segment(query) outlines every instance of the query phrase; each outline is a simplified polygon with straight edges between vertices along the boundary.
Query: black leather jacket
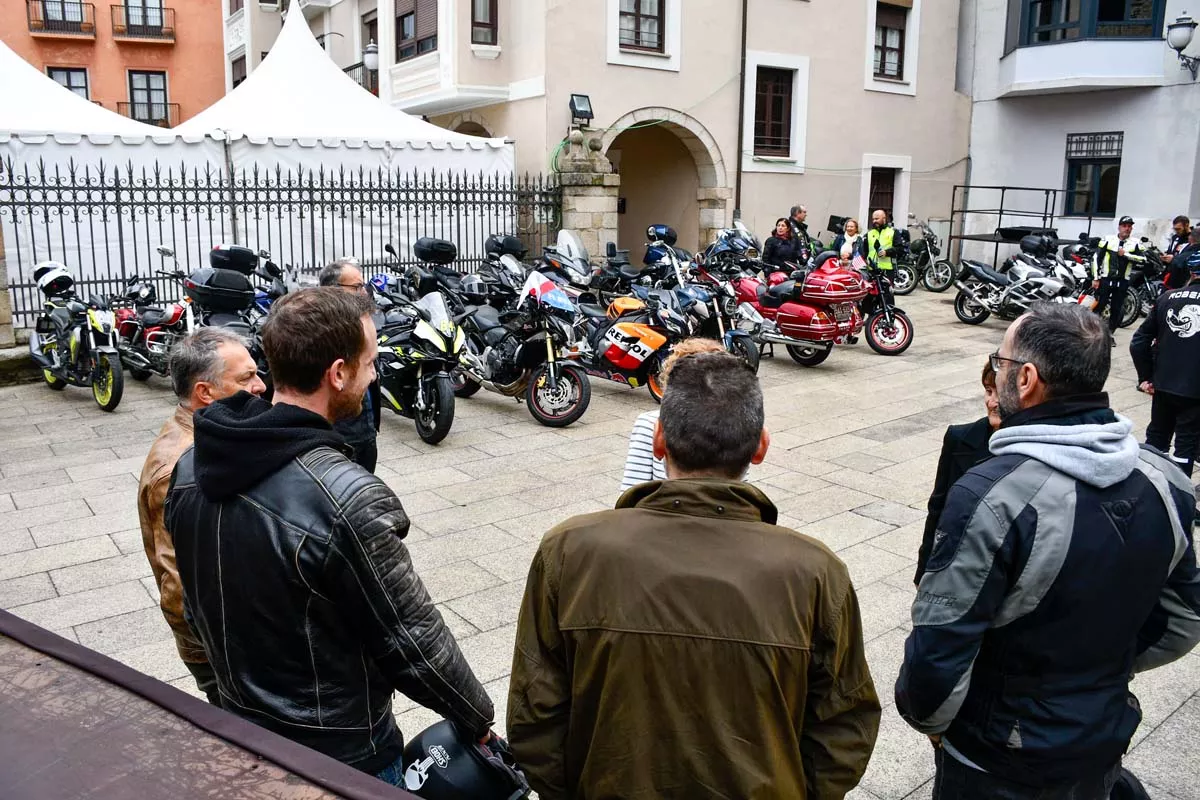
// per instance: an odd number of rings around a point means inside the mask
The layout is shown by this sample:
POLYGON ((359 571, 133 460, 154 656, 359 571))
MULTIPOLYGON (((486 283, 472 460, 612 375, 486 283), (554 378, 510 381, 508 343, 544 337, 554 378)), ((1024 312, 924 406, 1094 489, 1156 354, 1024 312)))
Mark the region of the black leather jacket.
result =
POLYGON ((196 446, 180 457, 166 505, 165 522, 173 537, 185 600, 185 615, 203 643, 217 677, 223 708, 366 772, 377 772, 400 756, 404 741, 392 714, 392 693, 397 690, 455 723, 462 732, 480 736, 491 726, 494 708, 414 570, 403 540, 410 525, 400 501, 387 485, 347 459, 338 446, 339 438, 321 417, 294 406, 270 404, 242 393, 196 414, 196 446))

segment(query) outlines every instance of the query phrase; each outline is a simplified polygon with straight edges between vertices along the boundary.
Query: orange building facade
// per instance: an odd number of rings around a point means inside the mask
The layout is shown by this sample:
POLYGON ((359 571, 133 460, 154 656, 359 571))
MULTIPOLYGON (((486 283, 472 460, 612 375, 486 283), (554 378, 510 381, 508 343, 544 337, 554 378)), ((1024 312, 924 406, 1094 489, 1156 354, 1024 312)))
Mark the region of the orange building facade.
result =
POLYGON ((226 93, 223 36, 223 0, 124 0, 114 3, 87 3, 68 0, 0 0, 0 40, 31 64, 76 93, 112 111, 151 124, 171 128, 208 107, 226 93))

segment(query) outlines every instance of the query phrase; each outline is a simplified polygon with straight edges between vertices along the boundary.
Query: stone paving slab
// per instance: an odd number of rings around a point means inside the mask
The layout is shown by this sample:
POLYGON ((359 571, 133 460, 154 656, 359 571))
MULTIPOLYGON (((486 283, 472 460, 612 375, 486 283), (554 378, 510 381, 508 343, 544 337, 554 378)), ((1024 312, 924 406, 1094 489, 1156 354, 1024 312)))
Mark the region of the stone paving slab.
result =
MULTIPOLYGON (((895 714, 892 690, 909 630, 915 558, 924 522, 924 509, 946 426, 983 414, 979 375, 987 354, 997 349, 1006 323, 963 326, 953 318, 952 294, 931 295, 919 290, 903 302, 916 324, 919 337, 907 353, 897 358, 878 357, 863 344, 838 349, 820 368, 796 366, 781 349, 760 368, 773 444, 765 463, 751 469, 750 478, 778 503, 781 523, 818 538, 841 555, 856 582, 868 657, 885 711, 879 740, 868 774, 850 800, 894 800, 930 797, 933 751, 895 714)), ((550 430, 536 424, 521 404, 484 392, 457 404, 454 430, 437 448, 418 441, 411 421, 386 415, 379 442, 379 475, 402 497, 412 520, 408 549, 437 606, 496 704, 502 731, 517 612, 530 562, 543 532, 571 516, 609 508, 617 497, 628 431, 637 414, 655 407, 648 394, 597 381, 588 415, 570 429, 550 430)), ((168 383, 155 377, 145 383, 127 381, 125 400, 113 414, 100 413, 85 390, 49 391, 42 385, 0 387, 0 605, 194 694, 196 686, 175 654, 173 640, 157 606, 157 591, 143 553, 136 512, 136 482, 150 442, 173 409, 168 383)), ((1200 800, 1200 653, 1136 679, 1145 717, 1128 760, 1157 799, 1200 800)), ((1109 388, 1115 407, 1144 431, 1150 399, 1136 392, 1127 350, 1130 331, 1121 331, 1109 388)), ((396 709, 402 729, 410 735, 435 720, 430 712, 397 695, 396 709)))

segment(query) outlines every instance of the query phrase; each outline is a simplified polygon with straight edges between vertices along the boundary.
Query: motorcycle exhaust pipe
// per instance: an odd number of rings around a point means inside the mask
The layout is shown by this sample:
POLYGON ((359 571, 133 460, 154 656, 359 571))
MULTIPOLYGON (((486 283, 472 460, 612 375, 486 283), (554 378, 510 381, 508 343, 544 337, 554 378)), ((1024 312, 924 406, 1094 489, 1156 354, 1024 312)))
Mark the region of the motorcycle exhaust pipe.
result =
POLYGON ((810 347, 826 349, 832 349, 832 342, 819 342, 807 340, 803 340, 781 334, 764 331, 760 336, 761 341, 766 343, 805 347, 810 347))
POLYGON ((123 360, 127 361, 131 367, 149 369, 153 369, 153 363, 139 352, 129 349, 124 349, 119 352, 123 360))
POLYGON ((955 281, 954 284, 960 291, 967 295, 979 305, 986 305, 976 292, 971 289, 965 284, 960 281, 955 281))

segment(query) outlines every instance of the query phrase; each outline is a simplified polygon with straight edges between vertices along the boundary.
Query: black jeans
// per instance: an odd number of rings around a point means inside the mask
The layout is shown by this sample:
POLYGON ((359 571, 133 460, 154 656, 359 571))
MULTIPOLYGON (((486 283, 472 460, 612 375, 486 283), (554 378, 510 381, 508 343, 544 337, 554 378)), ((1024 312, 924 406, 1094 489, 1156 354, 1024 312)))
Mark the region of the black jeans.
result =
POLYGON ((1070 783, 1038 788, 1014 782, 999 776, 977 770, 960 762, 940 747, 936 754, 937 773, 934 781, 933 800, 1049 800, 1108 800, 1110 793, 1120 774, 1121 768, 1119 762, 1104 772, 1070 783))
POLYGON ((1188 398, 1156 390, 1152 400, 1151 419, 1146 432, 1146 443, 1165 453, 1170 452, 1172 434, 1175 439, 1174 460, 1187 475, 1192 476, 1194 462, 1200 442, 1200 399, 1188 398))
POLYGON ((208 702, 214 706, 221 707, 220 697, 215 672, 209 663, 192 663, 184 662, 186 667, 193 676, 200 691, 206 695, 208 702))
POLYGON ((1110 332, 1114 332, 1118 329, 1124 305, 1129 289, 1129 280, 1125 278, 1104 278, 1101 283, 1096 295, 1098 302, 1094 312, 1101 315, 1107 306, 1109 310, 1109 324, 1110 332))

